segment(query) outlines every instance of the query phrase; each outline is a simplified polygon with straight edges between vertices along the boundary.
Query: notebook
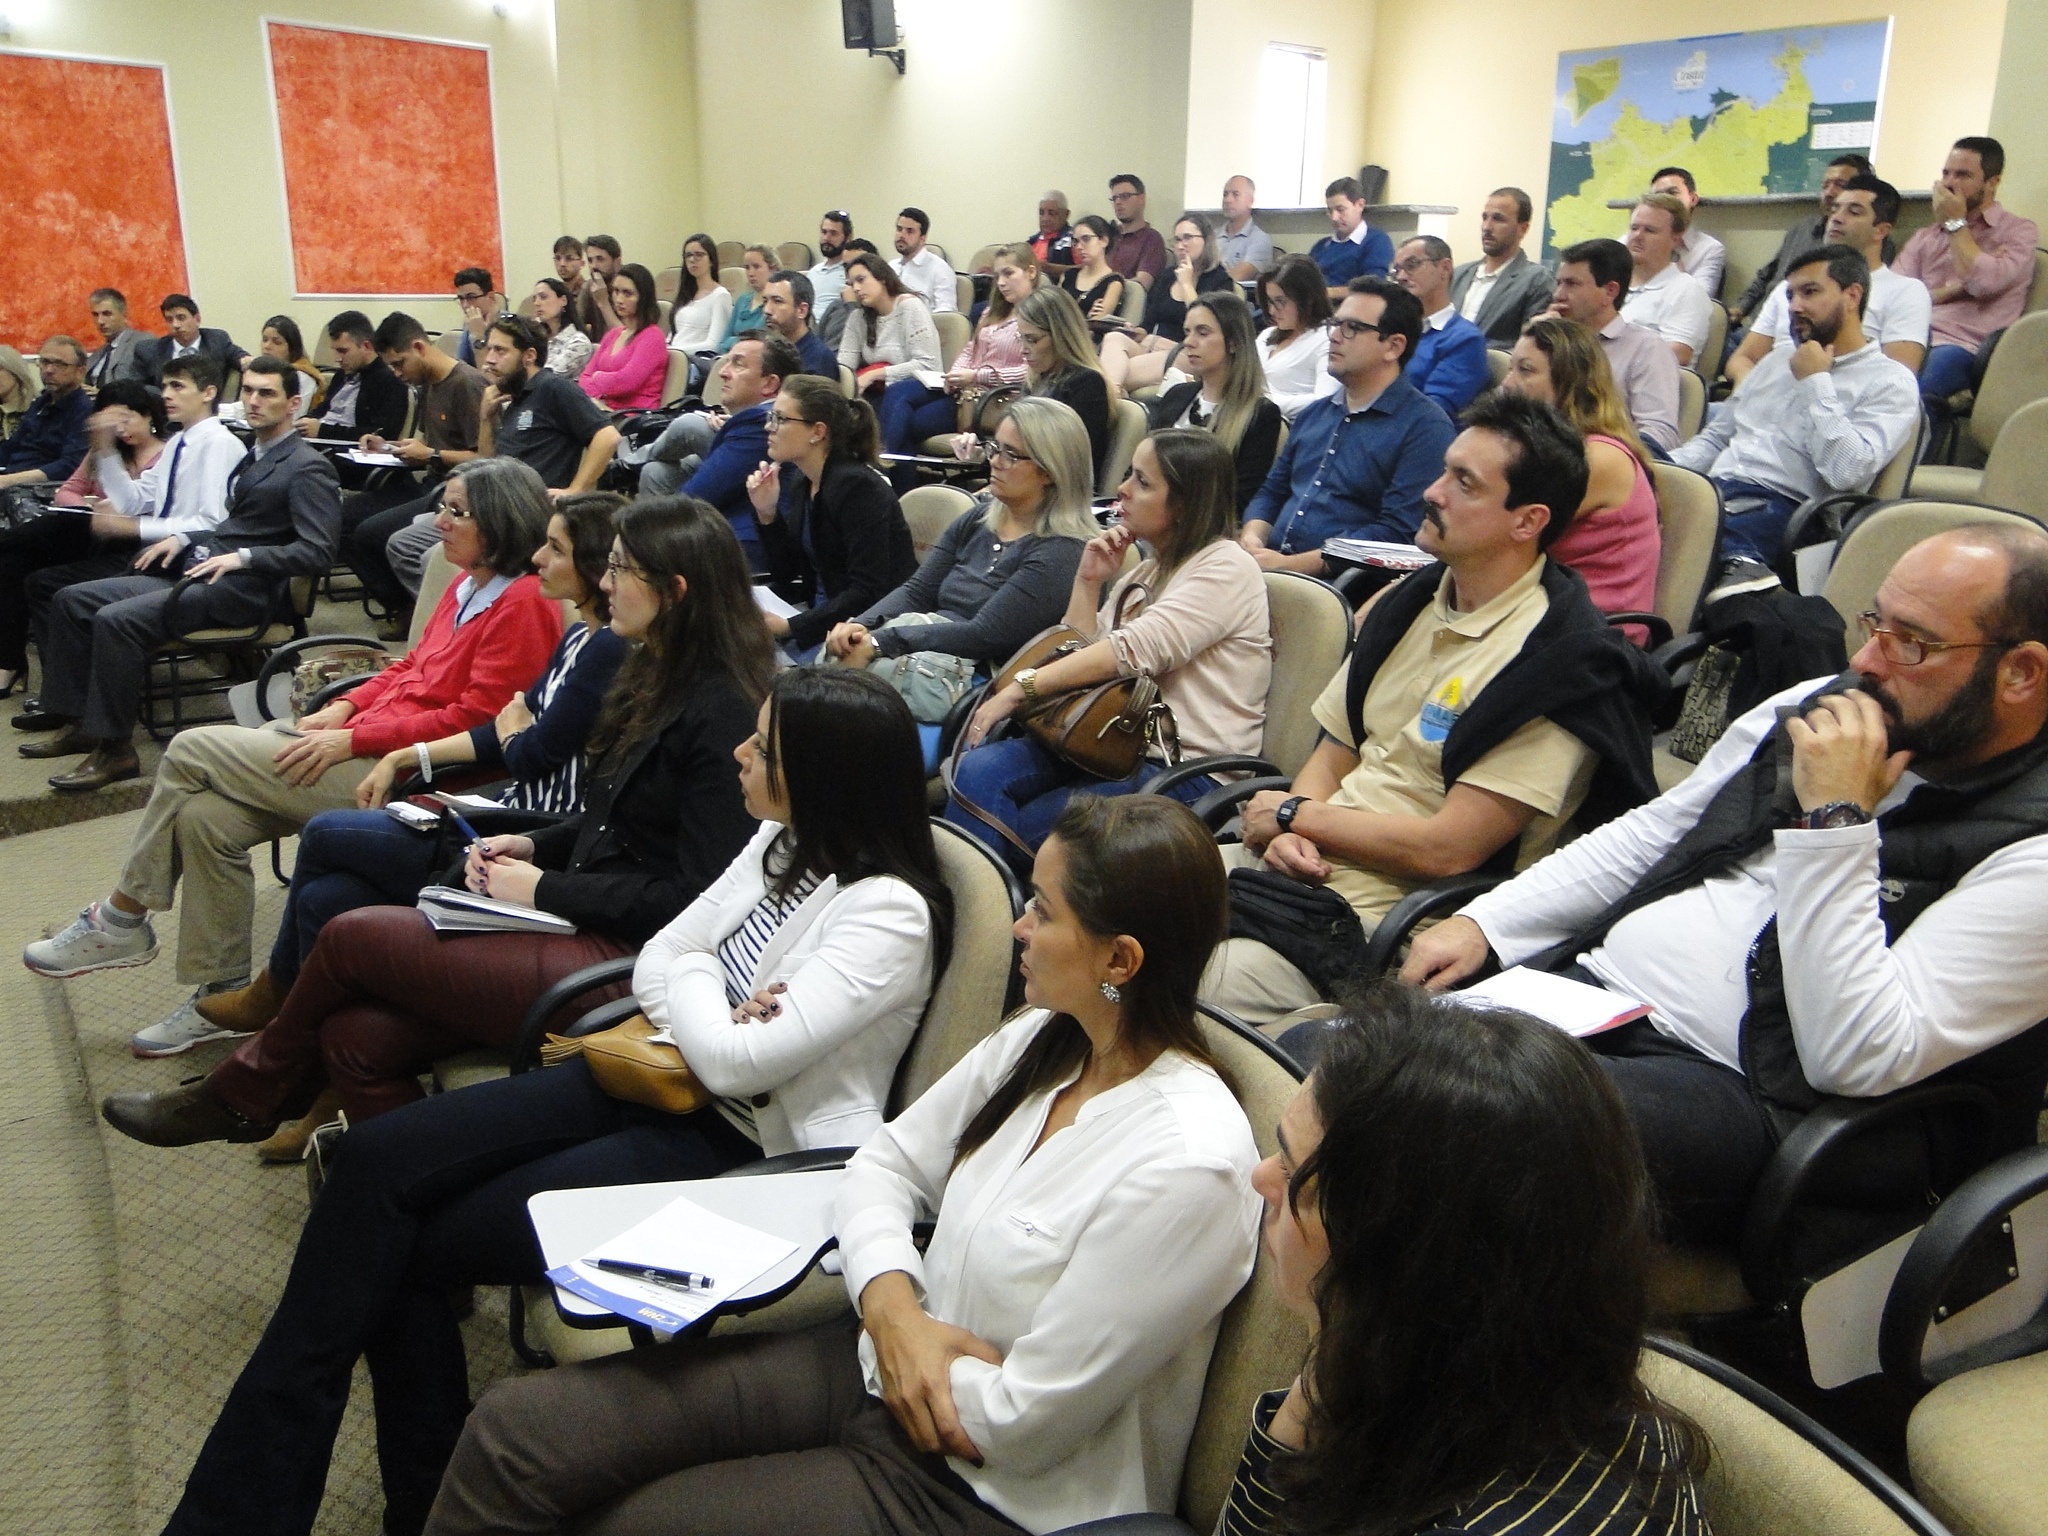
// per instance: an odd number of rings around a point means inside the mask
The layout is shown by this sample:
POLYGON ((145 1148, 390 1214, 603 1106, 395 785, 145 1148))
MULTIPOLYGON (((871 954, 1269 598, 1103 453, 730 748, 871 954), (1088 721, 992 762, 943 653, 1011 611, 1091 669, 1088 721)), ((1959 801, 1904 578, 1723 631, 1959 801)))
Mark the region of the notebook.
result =
POLYGON ((1519 965, 1453 995, 1459 1002, 1519 1010, 1580 1038, 1603 1032, 1649 1015, 1650 1006, 1618 992, 1519 965))

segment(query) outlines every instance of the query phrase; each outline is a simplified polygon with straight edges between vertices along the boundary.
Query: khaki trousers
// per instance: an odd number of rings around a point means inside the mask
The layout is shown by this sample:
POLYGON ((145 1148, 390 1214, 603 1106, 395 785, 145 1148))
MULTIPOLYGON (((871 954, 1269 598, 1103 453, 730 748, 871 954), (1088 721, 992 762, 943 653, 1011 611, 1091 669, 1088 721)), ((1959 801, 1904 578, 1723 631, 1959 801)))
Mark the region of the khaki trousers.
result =
POLYGON ((254 895, 250 849, 270 840, 291 835, 321 811, 353 807, 356 789, 374 763, 361 757, 331 768, 312 786, 293 786, 278 774, 273 756, 290 741, 281 722, 258 730, 222 724, 186 730, 175 737, 166 752, 119 882, 119 890, 152 911, 169 911, 180 878, 185 888, 179 934, 178 979, 193 986, 239 979, 251 974, 250 953, 254 895))

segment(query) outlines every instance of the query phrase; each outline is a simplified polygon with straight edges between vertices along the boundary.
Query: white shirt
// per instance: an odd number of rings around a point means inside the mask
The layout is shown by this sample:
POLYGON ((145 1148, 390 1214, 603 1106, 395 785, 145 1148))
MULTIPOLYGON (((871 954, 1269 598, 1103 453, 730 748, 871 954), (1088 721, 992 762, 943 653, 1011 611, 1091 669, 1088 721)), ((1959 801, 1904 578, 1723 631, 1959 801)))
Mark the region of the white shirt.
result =
POLYGON ((949 264, 927 245, 911 258, 898 257, 889 264, 908 290, 924 299, 932 313, 958 312, 956 274, 949 264))
POLYGON ((1318 328, 1296 333, 1286 344, 1275 351, 1272 340, 1277 331, 1270 327, 1258 334, 1255 344, 1266 375, 1266 392, 1289 422, 1301 408, 1320 396, 1336 393, 1340 386, 1327 370, 1329 340, 1328 333, 1318 328))
POLYGON ((1690 347, 1696 359, 1707 338, 1713 301, 1700 283, 1674 263, 1646 282, 1632 288, 1619 313, 1631 323, 1659 333, 1666 341, 1690 347))
MULTIPOLYGON (((1881 347, 1894 343, 1913 343, 1926 348, 1931 334, 1932 302, 1930 292, 1921 280, 1893 272, 1887 265, 1872 269, 1869 297, 1861 324, 1866 336, 1881 347)), ((1786 285, 1780 283, 1773 288, 1754 320, 1751 332, 1771 338, 1776 345, 1788 345, 1792 339, 1786 285)))
POLYGON ((1477 321, 1478 313, 1491 289, 1507 269, 1508 263, 1491 272, 1486 271, 1483 262, 1470 279, 1463 302, 1458 306, 1460 315, 1469 320, 1477 321))
MULTIPOLYGON (((837 1226, 848 1289, 856 1304, 869 1281, 892 1270, 906 1273, 932 1316, 985 1338, 1004 1354, 1000 1367, 962 1356, 950 1365, 951 1386, 962 1427, 986 1459, 981 1468, 953 1458, 949 1465, 983 1500, 1034 1533, 1127 1513, 1172 1512, 1222 1310, 1250 1276, 1258 1239, 1261 1204, 1248 1179, 1259 1157, 1243 1109, 1212 1070, 1170 1051, 1133 1079, 1086 1101, 1072 1124, 1032 1151, 1051 1107, 1053 1090, 1030 1097, 963 1163, 953 1166, 956 1139, 1049 1017, 1041 1009, 1019 1016, 983 1042, 864 1147, 850 1162, 838 1195, 837 1226), (922 1256, 911 1240, 912 1223, 937 1214, 936 1234, 922 1256)), ((872 1342, 863 1334, 859 1345, 868 1391, 881 1395, 872 1342)))
POLYGON ((1869 342, 1854 352, 1836 358, 1833 369, 1799 380, 1790 371, 1794 348, 1776 348, 1761 360, 1729 402, 1712 413, 1702 431, 1675 450, 1673 462, 1716 479, 1750 481, 1802 501, 1823 492, 1864 491, 1917 430, 1921 407, 1915 374, 1869 342))
POLYGON ((673 313, 674 328, 667 346, 672 350, 691 352, 714 349, 722 338, 730 315, 732 296, 722 283, 713 281, 709 289, 673 313))
POLYGON ((813 286, 814 294, 811 317, 814 324, 838 301, 845 284, 845 265, 843 255, 841 259, 828 262, 822 260, 812 266, 805 274, 813 286))
POLYGON ((175 434, 155 462, 138 477, 131 477, 117 453, 98 455, 95 467, 102 493, 118 513, 140 519, 139 535, 146 543, 177 535, 189 541, 191 535, 211 529, 227 516, 226 482, 247 451, 241 441, 216 417, 210 417, 175 434))
MULTIPOLYGON (((1740 1023, 1748 1005, 1746 956, 1775 912, 1792 1030, 1806 1078, 1819 1093, 1875 1097, 1910 1085, 2022 1032, 2048 1013, 2048 836, 2022 839, 1984 859, 1888 946, 1880 906, 1877 826, 1777 831, 1770 844, 1724 875, 1652 903, 1620 921, 1581 963, 1609 985, 1651 1005, 1654 1026, 1738 1072, 1740 1023)), ((1821 677, 1782 692, 1737 719, 1687 779, 1654 801, 1580 838, 1465 908, 1507 966, 1564 940, 1632 888, 1638 877, 1692 828, 1718 789, 1747 763, 1782 705, 1796 704, 1828 680, 1821 677)), ((1910 773, 1879 807, 1880 815, 1903 801, 1921 781, 1910 773)))
POLYGON ((1725 245, 1715 237, 1696 227, 1690 227, 1681 240, 1676 264, 1687 274, 1693 276, 1710 298, 1718 298, 1725 271, 1726 254, 1725 245))
POLYGON ((1456 312, 1455 306, 1447 304, 1438 311, 1426 317, 1423 323, 1425 330, 1438 331, 1445 327, 1456 312))

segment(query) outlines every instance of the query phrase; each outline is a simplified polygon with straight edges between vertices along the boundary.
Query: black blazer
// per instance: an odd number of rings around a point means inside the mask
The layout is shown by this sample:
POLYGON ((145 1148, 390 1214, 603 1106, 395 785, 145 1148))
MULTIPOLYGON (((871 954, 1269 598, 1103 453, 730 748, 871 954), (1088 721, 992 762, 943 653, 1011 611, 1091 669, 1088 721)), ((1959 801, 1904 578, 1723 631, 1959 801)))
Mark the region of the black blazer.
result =
MULTIPOLYGON (((1283 418, 1273 400, 1261 397, 1235 453, 1237 511, 1242 514, 1263 483, 1277 454, 1283 418)), ((1172 387, 1147 403, 1149 430, 1156 431, 1174 426, 1200 391, 1200 381, 1190 380, 1172 387)))
MULTIPOLYGON (((223 374, 223 382, 228 371, 239 369, 246 354, 223 330, 201 327, 197 352, 213 361, 223 374)), ((163 369, 170 362, 176 341, 169 335, 154 338, 138 350, 138 357, 146 356, 149 383, 161 386, 163 369)))
POLYGON ((833 625, 868 611, 914 573, 917 564, 910 533, 891 484, 874 466, 856 459, 828 461, 815 497, 801 471, 791 464, 782 466, 779 514, 771 523, 756 521, 773 588, 788 602, 806 604, 822 589, 818 604, 789 619, 789 643, 803 650, 819 645, 833 625))
MULTIPOLYGON (((1171 294, 1175 269, 1170 267, 1161 273, 1148 290, 1141 324, 1144 330, 1172 341, 1183 341, 1187 304, 1171 294)), ((1197 295, 1232 289, 1236 286, 1227 269, 1219 264, 1198 275, 1196 285, 1197 295)))
POLYGON ((1032 393, 1066 404, 1079 415, 1089 437, 1093 472, 1099 477, 1107 454, 1111 433, 1110 407, 1106 379, 1099 371, 1074 366, 1041 380, 1032 393))
MULTIPOLYGON (((637 948, 685 909, 736 858, 758 827, 745 808, 732 753, 755 730, 758 708, 729 677, 709 676, 691 680, 665 708, 656 727, 637 742, 615 769, 601 764, 588 782, 583 812, 527 834, 534 843, 534 861, 545 870, 535 890, 535 905, 629 948, 637 948)), ((461 884, 460 865, 443 882, 461 884)))
MULTIPOLYGON (((402 437, 409 400, 409 389, 379 356, 359 372, 360 386, 357 398, 353 435, 359 437, 373 433, 391 441, 402 437)), ((347 375, 337 373, 328 386, 328 401, 347 375)))

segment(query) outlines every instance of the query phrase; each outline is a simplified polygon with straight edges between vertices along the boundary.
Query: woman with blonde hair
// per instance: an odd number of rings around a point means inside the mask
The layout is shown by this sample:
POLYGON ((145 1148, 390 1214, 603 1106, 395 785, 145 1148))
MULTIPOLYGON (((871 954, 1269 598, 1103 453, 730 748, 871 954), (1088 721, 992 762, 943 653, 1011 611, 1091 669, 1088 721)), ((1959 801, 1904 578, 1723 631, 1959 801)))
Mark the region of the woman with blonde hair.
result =
MULTIPOLYGON (((1016 307, 1019 340, 1025 356, 1027 394, 1056 400, 1070 407, 1080 418, 1089 436, 1092 472, 1099 476, 1107 452, 1110 435, 1110 393, 1080 309, 1071 295, 1059 288, 1043 287, 1030 291, 1016 307)), ((986 452, 973 434, 963 434, 955 440, 955 453, 964 460, 978 461, 986 452)))
POLYGON ((1266 395, 1266 374, 1260 361, 1250 307, 1234 293, 1218 291, 1187 307, 1184 343, 1167 378, 1170 387, 1146 405, 1151 430, 1186 427, 1210 430, 1230 450, 1236 465, 1236 506, 1241 516, 1265 478, 1276 456, 1283 422, 1280 409, 1266 395))
POLYGON ((40 379, 35 370, 14 347, 0 343, 0 441, 13 435, 41 387, 40 379))
POLYGON ((1093 482, 1086 431, 1072 409, 1053 399, 1018 400, 995 430, 988 490, 944 531, 914 575, 853 621, 835 626, 826 639, 826 653, 841 664, 873 668, 898 688, 922 723, 940 724, 983 664, 999 665, 1034 635, 1061 621, 1085 543, 1099 532, 1089 509, 1093 482))
MULTIPOLYGON (((1594 331, 1563 317, 1544 315, 1529 322, 1515 346, 1501 389, 1547 403, 1584 435, 1589 472, 1587 495, 1563 533, 1547 548, 1549 557, 1579 572, 1597 607, 1608 614, 1654 610, 1662 540, 1650 456, 1638 435, 1594 331)), ((1647 643, 1648 631, 1641 625, 1622 626, 1637 644, 1647 643)))

